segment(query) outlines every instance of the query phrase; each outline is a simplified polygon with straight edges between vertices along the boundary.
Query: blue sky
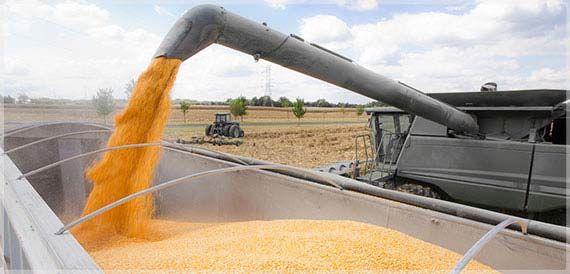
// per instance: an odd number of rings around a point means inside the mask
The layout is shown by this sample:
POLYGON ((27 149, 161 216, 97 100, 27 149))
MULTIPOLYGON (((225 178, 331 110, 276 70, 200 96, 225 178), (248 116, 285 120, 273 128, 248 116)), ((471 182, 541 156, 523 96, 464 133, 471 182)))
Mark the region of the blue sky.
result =
MULTIPOLYGON (((202 3, 215 3, 254 21, 267 22, 270 27, 285 33, 294 33, 349 57, 364 66, 386 76, 405 82, 425 92, 476 91, 483 82, 497 81, 500 89, 547 88, 569 88, 568 48, 569 44, 568 2, 560 0, 530 0, 512 1, 490 0, 465 1, 405 0, 324 0, 318 1, 296 0, 184 1, 102 1, 70 0, 64 1, 10 0, 2 4, 3 32, 3 94, 14 95, 25 93, 33 97, 50 97, 80 99, 90 98, 99 88, 113 87, 116 97, 124 97, 123 88, 126 82, 137 77, 146 66, 165 33, 185 10, 202 3)), ((212 46, 184 63, 171 97, 204 100, 223 100, 241 95, 249 97, 263 95, 266 62, 254 63, 251 57, 219 46, 212 46)), ((322 98, 335 102, 344 101, 363 103, 369 99, 272 64, 272 95, 311 100, 322 98)))

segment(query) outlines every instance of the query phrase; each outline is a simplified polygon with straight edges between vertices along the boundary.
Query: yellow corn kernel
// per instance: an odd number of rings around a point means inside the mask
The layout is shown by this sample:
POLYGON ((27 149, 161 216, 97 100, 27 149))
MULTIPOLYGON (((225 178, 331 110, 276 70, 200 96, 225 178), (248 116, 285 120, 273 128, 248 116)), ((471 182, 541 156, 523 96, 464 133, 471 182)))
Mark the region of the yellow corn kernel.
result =
MULTIPOLYGON (((447 272, 460 260, 461 255, 390 229, 362 223, 345 221, 286 220, 204 224, 154 220, 150 224, 150 230, 161 232, 154 237, 144 240, 122 236, 116 236, 110 240, 84 245, 89 253, 104 270, 159 270, 179 272, 198 271, 273 271, 277 273, 305 271, 326 271, 339 270, 355 272, 369 272, 404 270, 408 271, 447 272)), ((467 266, 467 270, 494 272, 490 267, 474 261, 467 266)))

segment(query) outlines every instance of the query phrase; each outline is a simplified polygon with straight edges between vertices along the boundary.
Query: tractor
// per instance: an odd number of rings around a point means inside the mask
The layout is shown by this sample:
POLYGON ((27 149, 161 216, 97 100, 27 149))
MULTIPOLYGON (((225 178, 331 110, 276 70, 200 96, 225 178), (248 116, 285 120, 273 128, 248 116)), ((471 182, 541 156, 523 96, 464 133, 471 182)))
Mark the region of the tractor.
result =
POLYGON ((213 124, 207 126, 205 130, 206 136, 223 136, 233 138, 239 138, 244 136, 244 131, 240 127, 239 122, 235 121, 231 121, 231 114, 228 112, 224 112, 220 113, 215 113, 215 120, 213 124))

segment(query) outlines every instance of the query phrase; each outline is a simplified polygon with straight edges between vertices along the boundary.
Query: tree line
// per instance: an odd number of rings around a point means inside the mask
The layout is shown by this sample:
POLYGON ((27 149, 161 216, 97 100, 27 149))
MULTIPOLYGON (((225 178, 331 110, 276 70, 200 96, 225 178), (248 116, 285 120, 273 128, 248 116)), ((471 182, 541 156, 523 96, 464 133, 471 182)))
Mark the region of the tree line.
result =
MULTIPOLYGON (((284 97, 280 97, 287 99, 282 101, 280 107, 285 108, 291 108, 291 111, 298 120, 298 126, 300 123, 300 121, 304 116, 307 111, 306 107, 308 104, 302 98, 298 98, 292 102, 284 97)), ((248 101, 244 96, 234 99, 230 100, 229 103, 230 112, 236 117, 240 117, 243 122, 243 117, 248 114, 247 110, 249 105, 248 106, 248 101)), ((189 103, 184 101, 180 104, 180 108, 184 114, 184 120, 186 122, 185 115, 189 108, 189 103)), ((357 116, 361 116, 365 110, 365 105, 354 105, 357 116)), ((341 111, 344 113, 347 109, 343 106, 341 106, 341 111)))
MULTIPOLYGON (((250 100, 242 96, 247 106, 255 106, 278 107, 291 107, 295 101, 290 99, 286 97, 280 97, 276 100, 273 100, 270 96, 252 97, 250 100)), ((315 101, 303 101, 304 106, 309 107, 327 107, 334 108, 332 107, 341 108, 355 108, 359 106, 359 104, 350 103, 344 102, 332 103, 327 101, 327 100, 323 98, 315 101)), ((386 105, 380 102, 370 102, 364 105, 364 107, 369 107, 384 106, 386 105)), ((218 102, 218 103, 230 105, 229 104, 236 99, 229 98, 224 102, 218 102)), ((210 102, 196 102, 193 104, 200 105, 202 103, 207 104, 210 102)))

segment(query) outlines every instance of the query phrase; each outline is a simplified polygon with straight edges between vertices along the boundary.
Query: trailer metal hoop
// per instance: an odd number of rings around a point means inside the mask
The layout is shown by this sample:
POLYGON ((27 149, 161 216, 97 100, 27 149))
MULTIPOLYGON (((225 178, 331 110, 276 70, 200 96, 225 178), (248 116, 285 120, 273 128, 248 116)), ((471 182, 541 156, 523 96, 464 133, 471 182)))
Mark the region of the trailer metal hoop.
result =
POLYGON ((32 142, 28 143, 4 152, 2 155, 5 155, 22 149, 28 147, 45 142, 56 139, 75 135, 89 134, 92 133, 102 133, 113 132, 113 130, 109 129, 105 129, 103 130, 94 130, 80 131, 67 133, 49 137, 32 142))
POLYGON ((526 236, 528 234, 527 229, 527 223, 523 219, 515 218, 509 218, 498 224, 490 230, 481 238, 467 251, 463 257, 456 265, 450 273, 451 274, 460 274, 461 272, 466 266, 482 249, 486 244, 498 234, 498 232, 504 229, 513 224, 518 223, 520 224, 522 233, 526 236))
MULTIPOLYGON (((237 163, 244 165, 250 165, 250 164, 230 154, 218 151, 212 150, 206 148, 200 147, 199 149, 203 150, 220 155, 224 156, 228 158, 237 163)), ((191 145, 188 147, 164 141, 163 140, 164 147, 183 150, 192 153, 196 153, 192 150, 197 147, 191 145)))
POLYGON ((76 124, 92 126, 96 126, 98 127, 107 129, 111 130, 113 129, 106 126, 94 123, 76 122, 50 122, 48 123, 41 123, 30 126, 26 126, 22 128, 16 129, 10 132, 0 135, 0 138, 4 139, 3 138, 19 133, 32 129, 37 128, 43 126, 55 125, 62 124, 76 124))
POLYGON ((111 147, 105 148, 76 155, 47 165, 25 173, 16 178, 16 180, 20 180, 27 177, 62 164, 76 159, 104 152, 130 148, 163 146, 163 143, 140 143, 138 144, 133 144, 111 147))
MULTIPOLYGON (((193 154, 192 150, 182 146, 178 146, 164 141, 160 143, 145 143, 133 144, 111 147, 101 149, 80 154, 70 157, 36 169, 25 173, 16 178, 16 180, 19 180, 60 165, 66 162, 96 154, 109 151, 124 149, 142 147, 152 147, 157 146, 171 148, 187 150, 193 154)), ((227 157, 233 160, 238 163, 245 165, 249 165, 249 164, 231 155, 220 152, 204 149, 205 150, 227 157)), ((43 139, 37 142, 44 140, 43 139)))
MULTIPOLYGON (((36 144, 55 139, 69 136, 76 135, 92 133, 96 133, 113 132, 115 129, 101 125, 92 123, 76 122, 52 122, 50 123, 43 123, 25 127, 19 128, 0 136, 2 138, 18 133, 34 128, 42 126, 54 125, 61 124, 74 124, 89 125, 93 125, 104 128, 103 130, 93 130, 74 132, 59 135, 45 138, 37 141, 31 142, 4 152, 0 155, 5 155, 36 144)), ((228 158, 237 163, 244 165, 249 165, 249 164, 238 158, 229 154, 205 148, 199 148, 204 150, 224 156, 228 158)), ((187 147, 178 145, 165 141, 161 141, 165 147, 180 149, 191 152, 194 146, 187 147)))
POLYGON ((319 177, 338 189, 343 190, 341 186, 335 183, 327 177, 316 174, 313 172, 300 168, 276 164, 272 164, 270 165, 244 166, 239 166, 210 170, 192 174, 167 181, 132 194, 120 199, 105 206, 82 217, 64 226, 55 233, 56 235, 60 235, 72 228, 115 207, 125 203, 142 195, 151 193, 177 185, 186 182, 203 177, 230 172, 235 172, 249 170, 293 170, 302 172, 319 177))

